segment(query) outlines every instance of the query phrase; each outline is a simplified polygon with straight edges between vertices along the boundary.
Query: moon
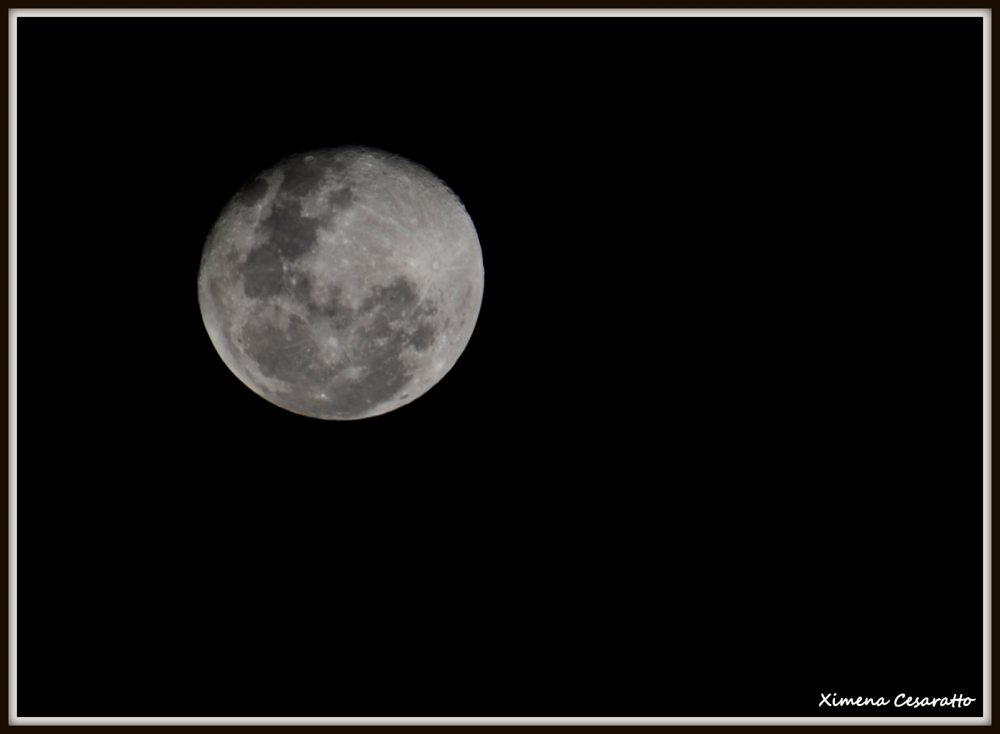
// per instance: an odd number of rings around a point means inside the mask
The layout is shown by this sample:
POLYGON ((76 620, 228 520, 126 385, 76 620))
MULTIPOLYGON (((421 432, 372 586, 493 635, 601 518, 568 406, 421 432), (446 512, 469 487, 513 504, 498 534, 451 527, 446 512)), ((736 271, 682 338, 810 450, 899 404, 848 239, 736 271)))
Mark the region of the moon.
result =
POLYGON ((403 157, 375 148, 351 146, 306 152, 286 158, 247 182, 224 207, 206 240, 198 276, 199 305, 206 330, 221 359, 248 388, 275 405, 298 414, 328 420, 355 420, 381 415, 412 402, 432 388, 453 367, 468 344, 480 312, 484 287, 484 264, 477 232, 462 202, 449 187, 426 168, 403 157))

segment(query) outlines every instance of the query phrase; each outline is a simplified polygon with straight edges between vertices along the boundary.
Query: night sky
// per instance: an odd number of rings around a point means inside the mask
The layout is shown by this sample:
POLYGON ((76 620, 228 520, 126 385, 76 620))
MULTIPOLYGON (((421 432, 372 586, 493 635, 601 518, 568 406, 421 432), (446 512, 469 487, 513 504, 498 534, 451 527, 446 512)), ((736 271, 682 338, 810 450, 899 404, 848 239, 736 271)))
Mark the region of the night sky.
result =
MULTIPOLYGON (((17 98, 18 715, 36 716, 818 716, 821 696, 975 696, 972 708, 906 714, 982 715, 982 499, 979 341, 982 235, 982 19, 127 19, 19 19, 17 98), (370 420, 331 423, 291 414, 255 395, 222 364, 201 322, 195 281, 206 235, 226 201, 258 171, 295 152, 351 144, 383 147, 428 167, 461 198, 478 231, 485 265, 485 295, 473 338, 451 373, 412 405, 370 420)), ((837 715, 901 715, 891 707, 836 710, 837 715)))

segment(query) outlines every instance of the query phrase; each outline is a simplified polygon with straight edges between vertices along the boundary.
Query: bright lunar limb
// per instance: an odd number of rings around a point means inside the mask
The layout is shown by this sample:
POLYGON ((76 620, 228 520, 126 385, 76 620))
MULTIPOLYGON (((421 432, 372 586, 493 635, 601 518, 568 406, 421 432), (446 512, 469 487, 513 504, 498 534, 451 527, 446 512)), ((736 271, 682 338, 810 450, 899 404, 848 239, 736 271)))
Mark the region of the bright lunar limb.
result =
POLYGON ((350 146, 309 152, 287 158, 245 184, 221 212, 206 241, 198 279, 199 302, 204 323, 217 352, 236 376, 261 397, 292 412, 323 419, 352 420, 384 414, 422 396, 452 368, 468 343, 479 314, 484 288, 484 267, 477 233, 461 201, 444 183, 421 165, 379 149, 350 146))

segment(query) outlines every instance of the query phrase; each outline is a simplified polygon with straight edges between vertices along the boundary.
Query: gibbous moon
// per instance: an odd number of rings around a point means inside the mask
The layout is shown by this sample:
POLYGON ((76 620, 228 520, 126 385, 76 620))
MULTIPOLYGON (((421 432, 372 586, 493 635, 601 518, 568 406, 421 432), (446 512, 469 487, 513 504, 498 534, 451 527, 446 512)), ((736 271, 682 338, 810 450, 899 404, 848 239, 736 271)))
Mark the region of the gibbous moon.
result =
POLYGON ((484 287, 484 267, 478 235, 461 201, 439 178, 418 164, 382 150, 353 146, 307 152, 289 157, 246 183, 224 208, 206 240, 198 278, 199 303, 205 327, 219 355, 238 378, 261 397, 291 412, 322 419, 353 420, 385 414, 426 394, 453 367, 469 341, 480 311, 484 287))

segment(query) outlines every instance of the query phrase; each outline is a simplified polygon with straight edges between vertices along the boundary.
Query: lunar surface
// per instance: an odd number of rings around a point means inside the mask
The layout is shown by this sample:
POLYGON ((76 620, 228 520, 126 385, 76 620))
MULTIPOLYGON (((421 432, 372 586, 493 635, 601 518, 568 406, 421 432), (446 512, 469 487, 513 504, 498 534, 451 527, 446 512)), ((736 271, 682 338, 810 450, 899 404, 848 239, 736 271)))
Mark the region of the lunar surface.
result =
POLYGON ((425 394, 453 367, 469 341, 480 311, 484 286, 484 267, 477 233, 460 199, 441 181, 424 167, 394 154, 372 148, 346 147, 308 152, 287 158, 245 184, 224 208, 206 240, 198 280, 199 301, 204 324, 219 355, 238 378, 261 397, 292 412, 321 419, 353 420, 385 414, 425 394))

